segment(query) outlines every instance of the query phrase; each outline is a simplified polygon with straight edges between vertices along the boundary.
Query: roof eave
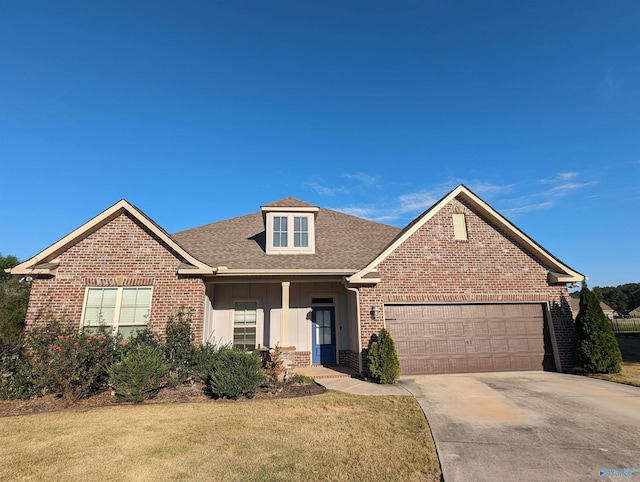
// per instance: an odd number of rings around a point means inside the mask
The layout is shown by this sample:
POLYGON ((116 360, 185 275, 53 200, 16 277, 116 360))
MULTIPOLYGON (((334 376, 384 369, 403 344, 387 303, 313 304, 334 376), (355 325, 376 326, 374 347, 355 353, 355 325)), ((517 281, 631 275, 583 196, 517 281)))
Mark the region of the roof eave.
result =
POLYGON ((548 275, 548 283, 575 283, 584 281, 589 278, 585 276, 575 272, 570 274, 553 272, 549 270, 548 275))
POLYGON ((325 276, 329 275, 334 276, 350 276, 358 270, 356 269, 331 269, 333 268, 324 269, 249 269, 229 268, 223 266, 216 268, 215 272, 216 276, 220 277, 229 276, 325 276))

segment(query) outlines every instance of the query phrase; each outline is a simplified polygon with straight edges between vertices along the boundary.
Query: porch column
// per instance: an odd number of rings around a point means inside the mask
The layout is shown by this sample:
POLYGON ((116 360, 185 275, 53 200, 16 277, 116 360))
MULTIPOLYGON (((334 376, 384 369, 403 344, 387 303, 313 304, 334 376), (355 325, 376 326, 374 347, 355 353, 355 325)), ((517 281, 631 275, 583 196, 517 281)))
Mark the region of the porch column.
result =
POLYGON ((282 347, 289 347, 289 314, 290 292, 290 282, 282 282, 282 301, 281 308, 282 306, 281 323, 282 330, 281 343, 282 347))

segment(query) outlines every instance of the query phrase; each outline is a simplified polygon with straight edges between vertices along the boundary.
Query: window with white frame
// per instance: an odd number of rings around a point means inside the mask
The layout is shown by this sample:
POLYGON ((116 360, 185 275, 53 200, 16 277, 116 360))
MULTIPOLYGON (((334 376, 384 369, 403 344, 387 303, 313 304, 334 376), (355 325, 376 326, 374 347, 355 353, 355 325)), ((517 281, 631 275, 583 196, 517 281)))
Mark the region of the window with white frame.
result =
POLYGON ((273 216, 273 234, 272 238, 274 247, 288 247, 288 218, 285 216, 273 216))
POLYGON ((120 333, 124 338, 128 338, 134 331, 146 328, 149 322, 151 303, 152 287, 89 287, 86 291, 83 317, 82 322, 83 329, 87 331, 95 331, 100 327, 120 333))
POLYGON ((267 254, 311 254, 315 251, 314 234, 314 217, 312 213, 270 213, 267 217, 267 254))
POLYGON ((254 350, 256 347, 257 309, 257 302, 253 301, 237 301, 234 306, 233 333, 233 346, 243 350, 254 350))

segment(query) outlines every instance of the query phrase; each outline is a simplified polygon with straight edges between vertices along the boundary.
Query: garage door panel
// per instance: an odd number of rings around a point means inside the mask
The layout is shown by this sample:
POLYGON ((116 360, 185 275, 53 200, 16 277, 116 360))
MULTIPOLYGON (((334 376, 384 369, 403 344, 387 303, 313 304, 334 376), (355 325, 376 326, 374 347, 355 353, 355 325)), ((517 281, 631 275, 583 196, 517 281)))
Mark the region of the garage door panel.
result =
POLYGON ((492 346, 491 339, 487 338, 474 338, 471 344, 467 344, 468 349, 467 352, 470 353, 490 353, 494 351, 492 346))
POLYGON ((505 322, 501 321, 496 321, 490 320, 489 322, 488 320, 489 332, 490 334, 503 335, 506 331, 505 322))
POLYGON ((544 312, 541 304, 505 304, 461 305, 388 305, 384 307, 388 328, 396 342, 403 374, 438 373, 453 373, 542 369, 545 353, 544 334, 544 312))
POLYGON ((529 352, 529 340, 526 338, 513 338, 508 340, 508 345, 509 349, 507 350, 510 352, 529 352))
POLYGON ((469 371, 468 360, 465 356, 465 358, 451 358, 449 361, 449 369, 451 373, 464 373, 469 371))
POLYGON ((509 350, 508 339, 504 338, 490 338, 491 350, 492 353, 507 353, 509 350))
POLYGON ((463 322, 459 321, 453 321, 448 323, 443 323, 446 327, 445 331, 447 335, 457 336, 461 336, 465 334, 465 327, 463 322))
POLYGON ((469 322, 469 329, 465 333, 476 335, 489 335, 490 333, 489 325, 488 321, 484 320, 480 320, 469 322))
POLYGON ((464 340, 460 339, 454 340, 447 340, 446 343, 447 349, 447 353, 454 356, 457 355, 465 355, 466 351, 466 344, 464 340))

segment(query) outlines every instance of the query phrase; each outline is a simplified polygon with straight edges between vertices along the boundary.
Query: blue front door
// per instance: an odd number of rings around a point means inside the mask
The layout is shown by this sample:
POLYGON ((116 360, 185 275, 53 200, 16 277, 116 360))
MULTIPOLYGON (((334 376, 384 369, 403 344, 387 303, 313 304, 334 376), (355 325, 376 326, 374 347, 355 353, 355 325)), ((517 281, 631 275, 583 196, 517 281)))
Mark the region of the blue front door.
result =
POLYGON ((336 365, 336 344, 335 321, 335 311, 334 307, 314 307, 312 313, 312 364, 336 365))

